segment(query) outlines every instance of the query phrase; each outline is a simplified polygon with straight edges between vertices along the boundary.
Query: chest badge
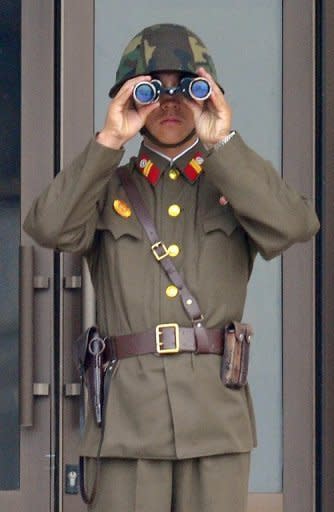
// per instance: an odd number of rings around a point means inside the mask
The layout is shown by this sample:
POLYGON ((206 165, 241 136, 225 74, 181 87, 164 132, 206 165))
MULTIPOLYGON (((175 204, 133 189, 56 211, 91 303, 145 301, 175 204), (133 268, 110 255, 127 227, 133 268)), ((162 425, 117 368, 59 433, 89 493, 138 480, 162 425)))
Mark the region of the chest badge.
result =
POLYGON ((127 205, 125 201, 117 199, 113 201, 113 207, 117 214, 124 218, 126 218, 130 217, 132 213, 131 208, 127 205))

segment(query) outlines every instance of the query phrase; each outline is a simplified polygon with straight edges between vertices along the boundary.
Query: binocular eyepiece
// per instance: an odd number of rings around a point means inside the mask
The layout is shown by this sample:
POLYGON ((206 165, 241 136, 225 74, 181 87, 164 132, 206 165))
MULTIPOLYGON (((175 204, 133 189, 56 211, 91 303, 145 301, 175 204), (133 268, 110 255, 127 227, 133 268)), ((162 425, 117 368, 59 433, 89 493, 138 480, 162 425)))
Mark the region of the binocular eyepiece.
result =
POLYGON ((179 93, 183 94, 187 97, 195 100, 204 101, 210 97, 212 90, 210 83, 205 78, 199 77, 192 78, 190 77, 186 77, 181 80, 179 85, 175 87, 165 88, 160 80, 154 79, 151 81, 143 81, 138 83, 134 88, 133 93, 133 97, 136 103, 146 105, 153 103, 159 100, 160 95, 163 93, 173 96, 179 93))

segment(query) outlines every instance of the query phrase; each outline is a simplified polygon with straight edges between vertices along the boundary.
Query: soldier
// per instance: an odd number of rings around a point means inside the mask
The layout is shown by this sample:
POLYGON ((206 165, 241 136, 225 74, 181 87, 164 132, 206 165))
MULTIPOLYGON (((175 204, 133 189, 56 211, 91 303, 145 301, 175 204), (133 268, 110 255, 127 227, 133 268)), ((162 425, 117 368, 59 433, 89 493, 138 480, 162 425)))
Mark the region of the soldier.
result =
POLYGON ((254 415, 248 384, 231 389, 221 379, 224 326, 242 319, 247 286, 256 254, 271 259, 293 244, 310 239, 319 228, 318 220, 309 201, 287 186, 270 164, 248 147, 237 132, 232 131, 232 112, 217 78, 214 65, 203 42, 184 26, 160 24, 145 29, 132 39, 121 59, 104 127, 71 164, 59 174, 48 188, 33 204, 24 225, 27 232, 43 246, 82 254, 87 258, 97 298, 97 322, 102 335, 110 338, 118 360, 104 406, 103 437, 90 409, 80 452, 89 459, 90 488, 94 479, 94 462, 100 442, 101 465, 96 496, 89 510, 101 512, 223 512, 246 512, 250 452, 256 443, 254 415), (137 188, 161 238, 152 250, 135 203, 117 172, 127 142, 140 131, 144 137, 138 153, 127 165, 131 179, 137 188), (162 261, 173 262, 169 271, 161 267, 162 261), (144 91, 135 87, 144 82, 144 91))

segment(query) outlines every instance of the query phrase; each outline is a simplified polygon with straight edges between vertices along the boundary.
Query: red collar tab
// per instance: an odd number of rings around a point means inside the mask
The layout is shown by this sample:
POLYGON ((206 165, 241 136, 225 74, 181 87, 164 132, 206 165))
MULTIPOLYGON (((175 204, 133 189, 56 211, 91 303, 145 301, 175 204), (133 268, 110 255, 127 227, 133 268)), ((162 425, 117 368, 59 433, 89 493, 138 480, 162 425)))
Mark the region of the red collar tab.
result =
POLYGON ((190 182, 193 183, 197 180, 199 176, 203 171, 203 166, 204 158, 202 153, 201 152, 197 152, 189 162, 183 170, 183 174, 187 177, 190 182))
POLYGON ((153 163, 147 155, 143 154, 141 154, 139 159, 138 162, 137 166, 139 170, 147 179, 152 185, 154 185, 158 182, 160 175, 160 171, 158 167, 153 163))
MULTIPOLYGON (((175 165, 189 181, 191 183, 195 182, 203 171, 204 155, 201 151, 197 151, 192 157, 190 161, 186 160, 187 156, 185 155, 176 160, 175 165)), ((137 160, 136 166, 139 171, 152 185, 156 185, 159 180, 161 173, 161 169, 154 163, 155 155, 150 156, 150 152, 141 152, 137 160)), ((164 168, 168 165, 167 159, 164 168)), ((159 162, 159 157, 156 158, 159 162)))

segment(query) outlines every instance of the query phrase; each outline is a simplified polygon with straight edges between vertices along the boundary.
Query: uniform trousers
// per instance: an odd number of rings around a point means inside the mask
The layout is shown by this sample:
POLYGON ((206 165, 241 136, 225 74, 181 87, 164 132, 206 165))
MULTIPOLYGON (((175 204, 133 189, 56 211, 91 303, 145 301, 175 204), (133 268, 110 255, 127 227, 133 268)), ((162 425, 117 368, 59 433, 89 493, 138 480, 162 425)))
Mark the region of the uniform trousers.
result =
MULTIPOLYGON (((101 470, 97 496, 93 504, 87 508, 91 512, 246 512, 247 508, 248 485, 250 453, 236 453, 180 460, 126 459, 105 458, 101 459, 101 470)), ((89 489, 92 482, 95 466, 94 461, 87 459, 87 481, 89 489)))

